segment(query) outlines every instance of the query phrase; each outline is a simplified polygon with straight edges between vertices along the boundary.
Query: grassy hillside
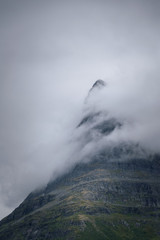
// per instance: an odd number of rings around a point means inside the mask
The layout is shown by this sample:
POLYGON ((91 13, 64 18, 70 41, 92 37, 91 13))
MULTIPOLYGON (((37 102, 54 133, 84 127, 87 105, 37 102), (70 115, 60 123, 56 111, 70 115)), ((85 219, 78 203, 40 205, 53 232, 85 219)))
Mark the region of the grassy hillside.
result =
POLYGON ((158 156, 138 159, 133 158, 123 161, 111 161, 106 155, 106 153, 102 153, 95 157, 90 163, 77 165, 71 172, 53 182, 49 183, 46 188, 36 192, 31 193, 21 205, 10 215, 1 221, 0 226, 0 240, 40 240, 53 239, 59 240, 66 239, 70 240, 74 239, 109 240, 160 240, 160 160, 158 156))

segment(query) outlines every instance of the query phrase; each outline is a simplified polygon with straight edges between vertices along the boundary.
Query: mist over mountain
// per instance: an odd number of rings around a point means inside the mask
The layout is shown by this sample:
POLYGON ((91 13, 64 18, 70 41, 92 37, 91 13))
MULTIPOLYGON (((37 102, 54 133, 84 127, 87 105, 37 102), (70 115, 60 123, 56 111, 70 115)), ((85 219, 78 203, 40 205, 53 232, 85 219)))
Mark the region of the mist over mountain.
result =
MULTIPOLYGON (((93 85, 85 101, 81 119, 77 125, 72 129, 72 133, 68 138, 57 150, 53 156, 57 158, 52 169, 48 182, 39 183, 36 189, 30 193, 26 199, 8 216, 0 222, 0 237, 4 240, 33 239, 37 240, 44 239, 108 239, 125 240, 129 239, 140 240, 140 239, 153 240, 160 238, 159 229, 160 217, 159 213, 160 209, 160 155, 158 149, 155 152, 150 141, 150 135, 146 132, 149 141, 146 143, 143 138, 133 137, 132 128, 137 135, 137 125, 133 124, 133 120, 138 120, 142 118, 138 116, 134 119, 132 114, 128 114, 128 107, 123 108, 116 114, 107 107, 105 94, 108 94, 108 84, 101 80, 97 80, 93 85)), ((121 103, 120 94, 117 98, 117 108, 121 103)), ((127 98, 131 104, 130 98, 127 98)))
POLYGON ((30 0, 26 1, 20 0, 0 0, 0 111, 1 115, 0 120, 0 218, 7 216, 35 189, 45 187, 51 179, 56 179, 72 169, 77 163, 91 161, 90 156, 104 147, 110 149, 120 143, 134 144, 135 148, 142 154, 159 152, 160 146, 160 126, 159 122, 160 108, 160 69, 159 65, 160 59, 160 0, 137 0, 133 1, 123 0, 110 0, 52 1, 30 0), (100 126, 104 122, 106 132, 104 135, 100 126), (93 88, 93 84, 98 78, 99 80, 93 88), (106 130, 109 123, 111 130, 106 130))
MULTIPOLYGON (((159 119, 160 115, 159 108, 159 91, 157 87, 158 83, 157 79, 151 80, 146 89, 146 82, 139 79, 139 83, 128 84, 127 81, 110 81, 106 82, 99 80, 95 82, 89 91, 85 100, 82 108, 77 109, 72 117, 66 117, 67 112, 62 108, 54 120, 49 130, 51 130, 50 135, 40 143, 38 147, 30 148, 34 150, 25 156, 26 160, 23 162, 14 163, 15 166, 10 173, 6 175, 1 183, 1 189, 2 197, 1 201, 5 202, 6 206, 15 206, 31 191, 35 189, 46 185, 51 178, 53 180, 69 171, 79 162, 88 162, 94 154, 104 148, 111 150, 114 146, 125 143, 130 143, 139 144, 141 147, 136 149, 136 154, 150 154, 159 153, 160 146, 159 144, 160 132, 159 119), (104 125, 104 130, 100 130, 102 122, 104 125), (107 129, 110 124, 110 129, 105 131, 105 124, 107 129), (60 116, 61 121, 58 120, 60 116), (53 140, 51 134, 53 134, 53 140)), ((8 170, 10 171, 11 164, 8 163, 8 170)))

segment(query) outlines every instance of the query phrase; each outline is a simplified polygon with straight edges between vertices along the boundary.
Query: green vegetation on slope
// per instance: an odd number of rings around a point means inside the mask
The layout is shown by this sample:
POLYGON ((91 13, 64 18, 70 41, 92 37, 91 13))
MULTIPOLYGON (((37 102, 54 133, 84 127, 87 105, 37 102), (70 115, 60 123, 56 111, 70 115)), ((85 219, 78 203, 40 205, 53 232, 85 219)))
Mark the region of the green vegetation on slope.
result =
POLYGON ((160 240, 160 232, 159 228, 160 222, 160 185, 159 166, 156 159, 156 168, 153 160, 141 160, 141 165, 136 159, 129 162, 110 162, 101 157, 100 160, 95 159, 93 162, 86 164, 81 164, 77 166, 69 173, 54 182, 49 183, 46 188, 36 192, 31 193, 21 205, 11 214, 0 222, 0 240, 65 240, 70 240, 74 239, 79 240, 95 240, 160 240))

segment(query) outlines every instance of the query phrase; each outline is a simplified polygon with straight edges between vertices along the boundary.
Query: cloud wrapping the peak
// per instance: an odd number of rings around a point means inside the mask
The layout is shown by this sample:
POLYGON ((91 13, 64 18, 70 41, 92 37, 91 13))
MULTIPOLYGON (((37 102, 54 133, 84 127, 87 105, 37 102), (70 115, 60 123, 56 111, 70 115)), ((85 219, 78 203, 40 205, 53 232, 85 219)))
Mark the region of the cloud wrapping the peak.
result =
POLYGON ((114 80, 109 82, 106 87, 105 87, 99 91, 93 92, 88 101, 88 106, 86 106, 86 109, 91 109, 96 112, 101 111, 107 113, 109 118, 113 117, 123 122, 123 127, 114 131, 111 136, 112 140, 119 141, 134 141, 140 143, 144 147, 159 153, 160 145, 159 138, 160 140, 160 125, 159 121, 160 117, 160 87, 159 70, 155 69, 154 72, 150 69, 148 69, 143 73, 139 71, 135 77, 135 80, 130 79, 129 75, 127 79, 118 79, 118 77, 114 80))
POLYGON ((110 141, 132 140, 137 141, 146 147, 155 151, 159 150, 159 132, 160 128, 159 123, 160 84, 159 80, 160 44, 160 16, 159 12, 160 6, 160 0, 137 0, 133 1, 123 0, 103 1, 105 0, 67 1, 40 1, 0 0, 0 114, 0 134, 0 217, 4 216, 16 207, 31 191, 67 170, 80 160, 88 155, 96 145, 98 139, 99 145, 106 144, 109 136, 101 139, 95 130, 87 139, 88 143, 83 140, 86 132, 86 128, 75 129, 87 111, 105 111, 106 115, 97 117, 97 122, 109 116, 125 121, 124 128, 116 129, 110 136, 110 141), (82 106, 90 88, 97 79, 104 79, 108 86, 91 97, 88 104, 90 110, 82 106))

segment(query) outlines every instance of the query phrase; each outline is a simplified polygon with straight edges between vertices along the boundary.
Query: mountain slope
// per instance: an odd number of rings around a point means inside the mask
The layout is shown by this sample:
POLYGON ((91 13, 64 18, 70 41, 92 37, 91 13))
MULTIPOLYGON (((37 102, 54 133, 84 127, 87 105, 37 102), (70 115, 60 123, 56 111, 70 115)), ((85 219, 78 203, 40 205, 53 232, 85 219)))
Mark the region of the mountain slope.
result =
MULTIPOLYGON (((159 231, 160 220, 160 156, 156 154, 151 154, 144 150, 136 143, 119 142, 115 144, 103 146, 94 150, 87 158, 87 160, 79 162, 66 174, 51 182, 44 188, 31 193, 18 208, 0 222, 0 240, 18 240, 23 239, 28 240, 65 239, 72 240, 70 239, 123 240, 156 240, 160 239, 160 229, 159 231)), ((123 123, 114 118, 97 117, 103 113, 97 112, 87 112, 78 126, 77 130, 83 128, 82 135, 84 139, 83 144, 86 145, 94 140, 98 142, 98 139, 109 136, 114 130, 122 127, 123 123)), ((100 81, 93 87, 99 86, 100 81)))

